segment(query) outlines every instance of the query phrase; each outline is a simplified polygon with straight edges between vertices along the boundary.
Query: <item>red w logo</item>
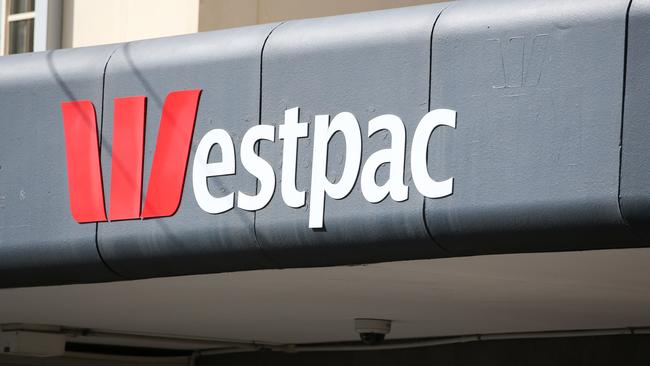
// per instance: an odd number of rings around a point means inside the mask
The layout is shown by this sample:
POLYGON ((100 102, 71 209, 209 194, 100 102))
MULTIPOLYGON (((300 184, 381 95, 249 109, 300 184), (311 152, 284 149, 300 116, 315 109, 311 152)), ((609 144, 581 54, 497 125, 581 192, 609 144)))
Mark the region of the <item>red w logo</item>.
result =
MULTIPOLYGON (((109 221, 170 216, 177 212, 180 202, 201 89, 170 92, 164 102, 160 124, 144 206, 141 213, 142 182, 146 96, 119 97, 114 100, 114 127, 112 151, 111 184, 109 221)), ((62 103, 63 120, 64 124, 71 212, 74 219, 79 223, 107 221, 105 212, 103 186, 99 156, 95 109, 91 101, 71 101, 62 103)))

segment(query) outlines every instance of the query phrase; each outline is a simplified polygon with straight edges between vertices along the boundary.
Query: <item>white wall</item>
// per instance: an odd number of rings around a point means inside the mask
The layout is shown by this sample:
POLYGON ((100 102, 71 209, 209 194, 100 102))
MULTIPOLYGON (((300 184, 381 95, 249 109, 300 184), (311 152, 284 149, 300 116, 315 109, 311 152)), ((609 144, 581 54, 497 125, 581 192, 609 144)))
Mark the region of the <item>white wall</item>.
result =
POLYGON ((443 0, 200 0, 200 10, 199 31, 205 31, 240 26, 273 22, 286 20, 326 16, 391 8, 440 2, 443 0))
POLYGON ((64 0, 62 43, 62 47, 76 47, 120 42, 198 32, 199 0, 64 0))
POLYGON ((334 15, 439 2, 440 0, 64 0, 63 11, 62 47, 76 47, 112 43, 190 33, 294 19, 334 15))

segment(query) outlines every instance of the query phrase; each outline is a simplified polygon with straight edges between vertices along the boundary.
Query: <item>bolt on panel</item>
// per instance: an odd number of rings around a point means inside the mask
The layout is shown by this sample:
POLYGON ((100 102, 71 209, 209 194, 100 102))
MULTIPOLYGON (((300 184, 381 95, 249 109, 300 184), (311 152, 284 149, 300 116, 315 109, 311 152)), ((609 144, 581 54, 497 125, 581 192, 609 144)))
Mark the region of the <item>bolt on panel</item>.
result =
POLYGON ((646 244, 650 240, 650 153, 648 149, 650 140, 650 128, 648 121, 650 114, 650 47, 650 2, 645 0, 633 0, 629 12, 625 100, 625 107, 623 117, 622 152, 620 192, 620 204, 623 215, 626 220, 646 244))
MULTIPOLYGON (((271 163, 276 173, 276 192, 269 204, 257 213, 256 230, 259 242, 278 267, 323 266, 445 256, 427 233, 423 218, 423 197, 414 187, 409 163, 414 131, 419 122, 428 111, 429 86, 430 39, 435 20, 447 4, 435 4, 390 10, 287 22, 273 32, 264 48, 262 82, 262 122, 278 126, 288 120, 309 123, 307 137, 298 139, 297 146, 283 151, 283 143, 261 143, 259 155, 271 163), (364 167, 371 155, 383 149, 389 149, 398 138, 387 130, 380 130, 369 137, 369 120, 383 115, 392 115, 385 123, 396 127, 403 123, 405 127, 404 170, 394 173, 409 189, 408 198, 402 202, 390 196, 376 203, 365 197, 361 189, 364 167), (293 185, 298 192, 306 192, 303 200, 285 197, 280 190, 280 183, 293 185), (316 197, 315 183, 336 186, 320 201, 316 197), (290 149, 298 153, 296 166, 284 166, 282 159, 290 149), (323 141, 324 128, 314 126, 330 126, 331 138, 322 146, 314 147, 315 140, 323 141), (337 123, 343 128, 349 128, 348 137, 331 129, 337 123), (361 143, 360 152, 345 152, 356 140, 361 143), (323 212, 321 228, 319 218, 312 218, 323 212), (360 129, 355 133, 353 127, 357 122, 360 129)), ((379 186, 385 184, 390 176, 390 164, 382 164, 369 174, 379 186)))
MULTIPOLYGON (((111 182, 113 168, 118 173, 121 162, 116 159, 116 148, 124 142, 115 141, 116 101, 124 97, 144 96, 145 104, 143 175, 132 179, 131 189, 140 190, 140 213, 99 224, 98 240, 101 253, 110 267, 127 278, 139 278, 265 268, 270 267, 255 240, 253 227, 254 215, 250 212, 235 210, 215 215, 204 212, 196 202, 193 186, 193 164, 200 140, 212 129, 225 129, 239 142, 246 131, 259 123, 260 68, 262 44, 275 24, 128 43, 119 48, 108 64, 106 82, 104 124, 101 144, 104 184, 108 212, 113 201, 111 182)), ((237 174, 206 178, 210 193, 219 196, 242 190, 252 194, 256 189, 256 180, 237 163, 237 174)), ((209 163, 222 160, 222 150, 216 145, 209 153, 209 163)), ((133 200, 133 196, 125 195, 124 199, 133 200)))
POLYGON ((457 128, 453 131, 443 131, 432 139, 429 154, 430 170, 441 177, 453 176, 455 180, 454 194, 442 200, 426 200, 426 218, 433 237, 453 255, 608 248, 639 245, 624 223, 618 205, 619 163, 627 1, 469 1, 456 3, 445 11, 437 23, 432 42, 431 108, 449 108, 457 111, 457 128))
POLYGON ((0 57, 0 181, 0 287, 110 281, 119 278, 104 266, 96 247, 96 222, 79 224, 74 218, 70 209, 71 197, 69 190, 68 169, 62 103, 69 101, 84 100, 95 105, 88 115, 88 131, 95 140, 91 145, 97 148, 97 132, 102 111, 101 102, 104 68, 116 45, 71 50, 59 50, 48 52, 0 57))

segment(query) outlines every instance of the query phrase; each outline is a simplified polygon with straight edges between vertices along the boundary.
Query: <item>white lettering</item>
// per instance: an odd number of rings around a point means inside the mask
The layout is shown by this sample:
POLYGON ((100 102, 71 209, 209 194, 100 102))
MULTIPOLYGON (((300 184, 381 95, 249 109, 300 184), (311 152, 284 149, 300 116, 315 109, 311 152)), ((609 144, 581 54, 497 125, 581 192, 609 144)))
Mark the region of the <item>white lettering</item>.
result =
POLYGON ((411 169, 414 184, 420 193, 426 197, 431 198, 441 198, 452 194, 453 190, 453 177, 441 182, 433 180, 429 175, 427 165, 427 156, 429 140, 431 135, 436 128, 440 126, 447 126, 452 128, 456 128, 456 111, 445 109, 437 109, 428 113, 422 118, 415 131, 411 152, 411 169))
POLYGON ((315 125, 312 174, 310 198, 309 228, 323 228, 324 212, 325 194, 335 199, 342 199, 348 195, 356 182, 359 171, 361 158, 361 135, 357 119, 350 113, 344 112, 336 115, 330 123, 328 115, 316 115, 315 120, 315 125), (329 142, 336 132, 341 132, 346 141, 345 160, 343 171, 341 178, 337 183, 330 182, 326 174, 329 142))
MULTIPOLYGON (((407 137, 404 123, 398 116, 388 114, 375 117, 368 122, 368 139, 384 130, 390 137, 390 147, 371 153, 361 170, 362 140, 360 126, 354 115, 348 112, 342 112, 330 119, 329 115, 315 115, 313 148, 309 202, 309 228, 318 229, 324 227, 324 217, 326 196, 339 201, 349 195, 361 173, 360 179, 361 193, 369 203, 378 203, 390 196, 395 202, 403 202, 409 198, 409 186, 405 184, 405 168, 407 137), (339 132, 345 142, 344 159, 340 179, 331 182, 327 175, 329 147, 332 139, 339 132), (377 173, 381 166, 389 164, 388 180, 382 185, 377 184, 377 173)), ((211 177, 234 175, 236 170, 235 150, 231 136, 223 129, 215 129, 208 132, 200 141, 195 154, 192 174, 194 194, 198 205, 205 211, 212 214, 226 212, 235 206, 234 191, 219 198, 210 193, 208 181, 211 177), (217 144, 221 150, 221 162, 208 162, 210 152, 217 144)), ((454 177, 438 182, 431 177, 428 170, 427 157, 431 136, 440 125, 456 129, 456 112, 448 109, 438 109, 429 112, 422 118, 416 128, 411 146, 410 163, 413 182, 418 192, 428 198, 440 198, 453 194, 454 177)), ((237 206, 243 210, 255 211, 266 207, 274 195, 276 187, 276 174, 270 163, 259 155, 255 148, 263 141, 275 142, 275 126, 262 124, 251 127, 242 137, 240 157, 243 167, 259 181, 255 195, 237 191, 237 206)), ((299 123, 299 107, 285 110, 284 123, 278 125, 278 138, 283 141, 280 189, 283 201, 288 207, 299 208, 306 204, 306 192, 297 189, 298 149, 299 139, 309 137, 309 123, 299 123)))
POLYGON ((261 209, 267 205, 271 199, 275 190, 275 174, 273 168, 268 162, 257 155, 255 151, 255 143, 260 140, 274 141, 275 127, 270 125, 258 125, 252 127, 247 131, 242 140, 241 155, 242 163, 247 171, 254 175, 260 181, 259 192, 255 195, 249 195, 240 191, 238 192, 237 206, 245 210, 252 211, 261 209))
POLYGON ((368 137, 372 137, 378 131, 385 130, 390 133, 391 139, 391 148, 380 150, 372 154, 368 159, 364 165, 361 176, 361 190, 366 200, 372 203, 377 203, 383 200, 390 194, 392 199, 398 202, 405 201, 408 197, 408 187, 404 183, 404 166, 406 143, 406 134, 405 127, 401 119, 394 115, 383 115, 369 120, 368 129, 368 137), (378 168, 385 163, 390 163, 390 172, 388 181, 382 186, 377 185, 376 180, 376 173, 378 168))
POLYGON ((235 156, 233 143, 231 137, 225 130, 219 129, 213 129, 206 134, 201 140, 197 148, 193 164, 192 180, 195 197, 198 204, 204 211, 212 214, 216 214, 228 211, 234 207, 234 193, 230 193, 223 197, 215 197, 209 192, 207 178, 211 177, 220 176, 231 175, 235 174, 235 156), (214 145, 220 145, 222 158, 220 162, 212 163, 208 163, 209 153, 214 145))
POLYGON ((308 136, 308 123, 298 123, 299 113, 299 108, 293 108, 285 111, 285 117, 284 124, 280 125, 278 133, 279 137, 284 142, 283 149, 281 185, 281 193, 284 201, 289 207, 298 208, 305 205, 305 191, 297 191, 296 184, 297 154, 298 142, 298 138, 303 138, 308 136))

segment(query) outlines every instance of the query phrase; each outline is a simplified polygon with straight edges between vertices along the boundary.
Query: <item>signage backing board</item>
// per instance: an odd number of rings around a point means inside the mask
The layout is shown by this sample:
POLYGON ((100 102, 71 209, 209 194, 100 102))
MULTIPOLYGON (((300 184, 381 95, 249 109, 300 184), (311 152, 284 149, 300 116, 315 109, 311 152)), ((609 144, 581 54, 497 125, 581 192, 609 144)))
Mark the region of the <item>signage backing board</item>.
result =
POLYGON ((0 287, 59 284, 274 268, 346 265, 450 256, 647 246, 647 196, 646 60, 647 2, 634 1, 628 11, 628 1, 495 1, 458 2, 297 21, 106 46, 2 57, 0 70, 0 287), (79 193, 75 176, 98 167, 79 193), (75 131, 75 117, 95 118, 96 139, 91 123, 75 131), (100 154, 75 155, 75 145, 92 150, 95 138, 100 154), (386 194, 372 188, 390 180, 393 188, 386 194), (295 146, 286 148, 289 133, 299 133, 295 146), (400 141, 405 143, 384 156, 380 153, 400 141), (390 156, 391 163, 379 164, 380 157, 390 156), (403 167, 394 158, 403 150, 403 167), (93 215, 76 215, 91 206, 93 215), (95 197, 88 206, 82 195, 95 197))
POLYGON ((444 176, 453 172, 456 181, 454 194, 445 200, 425 202, 427 223, 438 242, 453 255, 589 249, 639 245, 620 213, 618 200, 621 121, 623 99, 627 0, 517 2, 497 0, 486 2, 461 2, 447 9, 436 25, 432 42, 431 105, 445 105, 458 110, 458 129, 452 132, 443 131, 433 140, 430 158, 433 170, 444 176))
POLYGON ((94 103, 97 119, 101 118, 104 68, 116 45, 71 50, 59 50, 51 52, 0 57, 0 186, 0 287, 45 284, 110 281, 120 279, 104 265, 97 251, 95 223, 79 225, 70 213, 65 140, 60 106, 62 101, 87 100, 94 103))
MULTIPOLYGON (((127 278, 137 278, 267 268, 271 266, 255 240, 253 213, 239 210, 214 215, 204 212, 195 201, 192 186, 192 163, 200 140, 211 128, 227 129, 235 141, 239 141, 249 128, 259 123, 260 68, 262 44, 276 24, 266 25, 129 43, 119 48, 111 58, 106 71, 107 78, 104 96, 104 125, 101 150, 104 163, 111 161, 114 121, 114 99, 129 96, 146 96, 146 112, 142 190, 143 199, 153 187, 149 186, 155 151, 158 147, 163 105, 168 94, 175 91, 201 89, 193 135, 191 142, 180 204, 177 211, 170 216, 138 220, 113 221, 99 224, 98 235, 99 249, 108 266, 127 278)), ((208 178, 209 189, 215 196, 239 190, 253 194, 256 189, 256 180, 238 164, 236 175, 208 178)), ((111 164, 103 163, 104 191, 111 191, 111 164)), ((218 146, 210 152, 210 161, 219 161, 222 157, 218 146)))
MULTIPOLYGON (((256 230, 260 244, 278 266, 317 266, 445 256, 428 233, 423 217, 424 198, 416 189, 412 181, 409 160, 415 128, 429 109, 430 39, 434 24, 445 5, 435 4, 393 10, 289 22, 278 27, 270 37, 264 50, 262 81, 262 120, 271 123, 283 121, 286 108, 300 107, 299 122, 310 122, 309 138, 299 139, 296 185, 299 190, 308 191, 311 185, 314 120, 316 115, 329 115, 331 120, 341 112, 351 112, 361 127, 362 145, 362 165, 373 152, 391 147, 391 136, 384 130, 368 138, 368 123, 372 118, 385 114, 397 115, 406 126, 406 158, 404 182, 410 188, 407 201, 397 202, 389 197, 378 203, 369 203, 361 193, 359 176, 350 195, 338 200, 326 197, 324 205, 324 229, 308 228, 309 201, 301 208, 289 208, 277 193, 268 206, 257 213, 256 230)), ((337 183, 344 171, 346 142, 338 133, 329 141, 327 175, 330 181, 337 183)), ((282 172, 282 149, 278 145, 262 144, 259 153, 274 165, 276 172, 282 172)), ((386 164, 375 174, 379 184, 388 180, 390 166, 386 164)))

